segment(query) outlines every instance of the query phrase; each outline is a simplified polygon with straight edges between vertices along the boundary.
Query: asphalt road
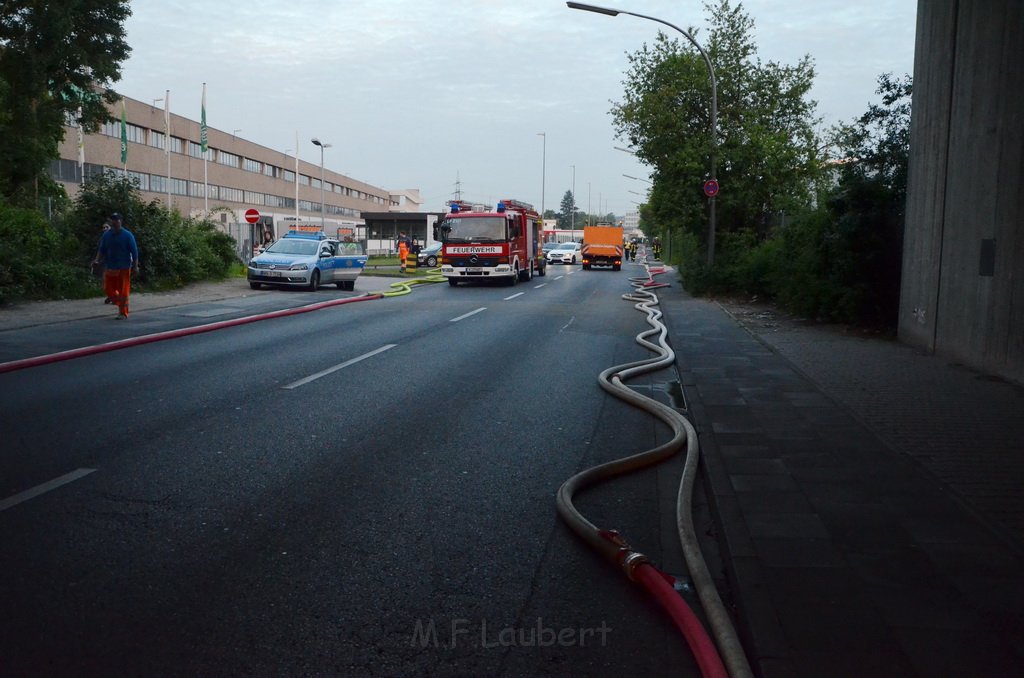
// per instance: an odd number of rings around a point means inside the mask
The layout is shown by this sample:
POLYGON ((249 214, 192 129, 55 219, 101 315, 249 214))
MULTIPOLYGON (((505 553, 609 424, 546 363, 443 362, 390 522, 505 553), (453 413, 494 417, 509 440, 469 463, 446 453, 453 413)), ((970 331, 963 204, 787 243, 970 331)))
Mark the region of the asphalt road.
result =
MULTIPOLYGON (((634 265, 619 273, 550 266, 547 276, 513 287, 425 285, 406 296, 351 304, 0 374, 3 452, 0 464, 0 591, 6 607, 0 622, 0 673, 7 675, 619 675, 698 674, 689 652, 662 611, 569 531, 555 515, 554 494, 565 479, 585 467, 654 447, 668 437, 663 425, 602 392, 595 377, 604 368, 650 356, 633 338, 647 328, 643 315, 621 298, 634 265)), ((595 525, 618 529, 665 570, 680 572, 681 558, 671 519, 681 458, 584 493, 577 503, 595 525)), ((6 332, 3 359, 23 356, 26 341, 42 352, 110 340, 116 324, 103 319, 6 332)), ((147 317, 132 315, 140 333, 196 324, 209 306, 185 306, 147 317)), ((238 317, 278 304, 284 293, 231 302, 238 317)), ((654 394, 675 376, 670 369, 633 385, 654 394)))

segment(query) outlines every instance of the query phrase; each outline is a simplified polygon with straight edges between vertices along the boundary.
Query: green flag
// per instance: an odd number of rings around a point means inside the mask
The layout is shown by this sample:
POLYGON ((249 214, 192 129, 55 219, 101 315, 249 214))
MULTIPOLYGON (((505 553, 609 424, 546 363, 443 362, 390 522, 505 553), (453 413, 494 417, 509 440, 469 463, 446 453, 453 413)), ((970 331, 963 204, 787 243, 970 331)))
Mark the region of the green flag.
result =
POLYGON ((206 84, 203 82, 203 87, 201 109, 201 128, 200 132, 201 148, 202 153, 205 155, 208 149, 208 138, 205 106, 206 94, 206 84))
POLYGON ((122 165, 126 165, 128 153, 128 141, 125 104, 122 99, 121 131, 121 159, 122 165))

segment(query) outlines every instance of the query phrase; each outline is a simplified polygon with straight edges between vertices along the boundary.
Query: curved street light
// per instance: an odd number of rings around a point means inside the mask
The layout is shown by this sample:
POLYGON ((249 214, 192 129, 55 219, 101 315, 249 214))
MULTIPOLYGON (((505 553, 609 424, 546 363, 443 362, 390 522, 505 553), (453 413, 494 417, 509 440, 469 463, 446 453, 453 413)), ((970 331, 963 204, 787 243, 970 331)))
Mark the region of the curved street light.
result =
POLYGON ((322 230, 325 230, 325 218, 324 167, 324 150, 331 147, 331 144, 322 142, 317 138, 313 137, 310 141, 315 145, 320 147, 321 163, 320 162, 321 176, 321 222, 322 230))
MULTIPOLYGON (((702 56, 708 68, 711 86, 711 107, 710 112, 711 134, 711 170, 709 179, 717 181, 716 157, 717 145, 717 85, 713 65, 708 55, 690 33, 664 20, 658 18, 624 10, 602 7, 576 2, 566 2, 569 8, 601 14, 614 17, 620 14, 625 14, 657 22, 670 27, 684 35, 694 46, 702 56)), ((709 267, 714 265, 715 236, 716 228, 715 196, 709 196, 709 214, 708 247, 707 258, 709 267)))

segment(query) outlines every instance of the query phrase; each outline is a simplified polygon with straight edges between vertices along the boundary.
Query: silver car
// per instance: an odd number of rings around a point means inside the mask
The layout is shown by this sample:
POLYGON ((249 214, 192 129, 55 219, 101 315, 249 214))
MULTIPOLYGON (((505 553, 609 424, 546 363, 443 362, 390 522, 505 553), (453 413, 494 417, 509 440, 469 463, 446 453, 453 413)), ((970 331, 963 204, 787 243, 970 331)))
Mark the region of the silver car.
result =
POLYGON ((353 290, 357 278, 365 266, 367 259, 360 244, 343 242, 327 237, 322 233, 290 232, 251 260, 248 265, 247 276, 251 288, 258 289, 263 284, 304 287, 315 292, 322 284, 335 284, 339 289, 353 290))
POLYGON ((581 257, 581 244, 573 242, 568 242, 560 244, 547 252, 547 259, 549 263, 576 264, 581 257))

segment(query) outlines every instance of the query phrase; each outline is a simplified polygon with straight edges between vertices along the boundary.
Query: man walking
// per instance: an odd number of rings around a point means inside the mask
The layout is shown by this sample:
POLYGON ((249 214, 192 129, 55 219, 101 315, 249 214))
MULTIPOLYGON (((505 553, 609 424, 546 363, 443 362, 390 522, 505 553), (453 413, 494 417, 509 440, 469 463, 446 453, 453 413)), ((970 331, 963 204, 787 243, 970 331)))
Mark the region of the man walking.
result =
POLYGON ((104 286, 107 297, 119 308, 118 319, 127 319, 129 310, 128 303, 132 272, 139 273, 139 254, 137 244, 133 234, 123 227, 121 214, 115 212, 109 216, 110 229, 103 231, 94 263, 105 265, 104 286))

